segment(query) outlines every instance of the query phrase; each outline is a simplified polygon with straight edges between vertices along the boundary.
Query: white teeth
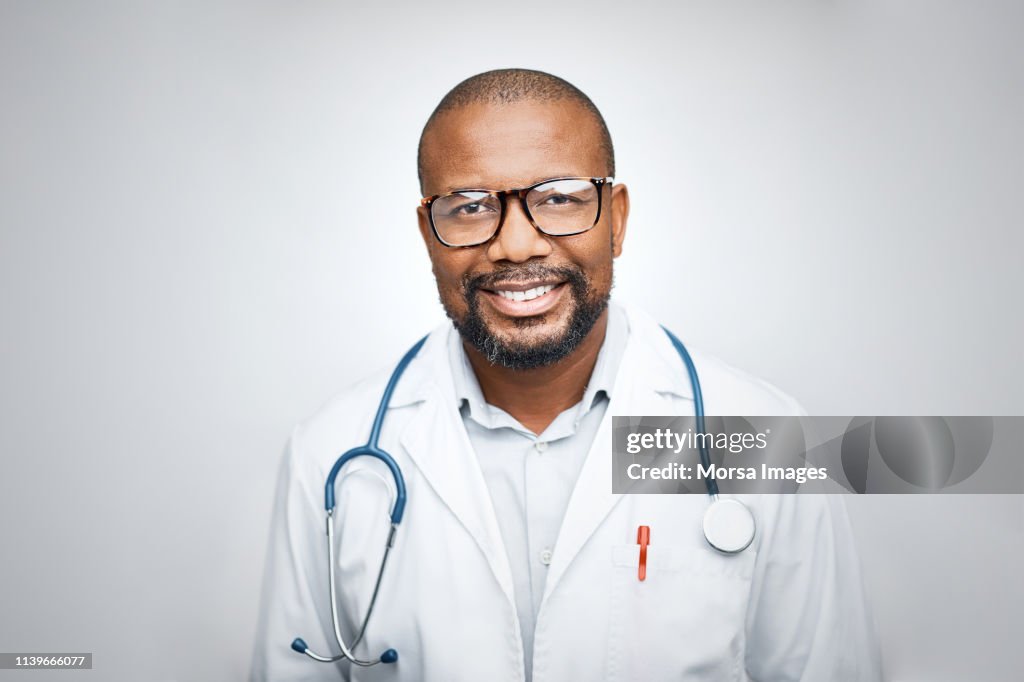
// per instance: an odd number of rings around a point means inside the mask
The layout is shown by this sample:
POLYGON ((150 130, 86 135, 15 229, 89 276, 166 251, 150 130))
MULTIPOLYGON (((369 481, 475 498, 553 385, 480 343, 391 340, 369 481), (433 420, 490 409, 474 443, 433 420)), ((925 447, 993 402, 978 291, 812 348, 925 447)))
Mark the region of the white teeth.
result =
POLYGON ((524 291, 508 291, 498 290, 496 293, 507 299, 517 301, 531 300, 544 295, 553 289, 556 285, 546 285, 537 287, 524 291))

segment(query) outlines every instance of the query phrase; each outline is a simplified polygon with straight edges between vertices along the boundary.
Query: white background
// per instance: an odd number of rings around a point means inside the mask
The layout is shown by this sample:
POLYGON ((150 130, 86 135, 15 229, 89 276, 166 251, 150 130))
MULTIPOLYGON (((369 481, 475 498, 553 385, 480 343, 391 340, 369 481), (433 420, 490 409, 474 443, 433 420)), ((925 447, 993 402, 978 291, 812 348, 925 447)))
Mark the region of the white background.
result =
MULTIPOLYGON (((235 680, 247 675, 277 462, 290 428, 336 391, 395 358, 442 317, 416 221, 415 147, 421 126, 440 97, 459 80, 492 67, 523 66, 555 72, 583 88, 603 110, 617 147, 618 179, 631 187, 633 211, 624 255, 618 263, 616 296, 641 303, 689 343, 771 381, 801 400, 812 414, 1024 414, 1021 236, 1024 5, 1012 2, 467 3, 348 6, 341 2, 4 2, 0 3, 0 542, 0 651, 94 651, 95 671, 59 674, 77 680, 235 680)), ((891 678, 901 680, 1011 680, 1024 670, 1021 497, 861 498, 849 501, 891 678)), ((0 679, 46 679, 46 673, 0 673, 0 679)))

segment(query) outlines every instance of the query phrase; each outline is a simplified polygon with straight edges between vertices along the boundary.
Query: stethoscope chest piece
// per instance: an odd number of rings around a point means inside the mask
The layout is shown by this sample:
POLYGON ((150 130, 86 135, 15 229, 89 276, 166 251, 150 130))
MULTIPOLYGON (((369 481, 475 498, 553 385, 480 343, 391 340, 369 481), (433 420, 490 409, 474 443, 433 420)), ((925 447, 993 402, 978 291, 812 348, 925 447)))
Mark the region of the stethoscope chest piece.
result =
POLYGON ((703 518, 703 530, 708 543, 715 549, 723 553, 734 554, 742 551, 750 545, 755 535, 755 525, 754 518, 748 507, 738 500, 728 499, 715 499, 707 509, 703 518))

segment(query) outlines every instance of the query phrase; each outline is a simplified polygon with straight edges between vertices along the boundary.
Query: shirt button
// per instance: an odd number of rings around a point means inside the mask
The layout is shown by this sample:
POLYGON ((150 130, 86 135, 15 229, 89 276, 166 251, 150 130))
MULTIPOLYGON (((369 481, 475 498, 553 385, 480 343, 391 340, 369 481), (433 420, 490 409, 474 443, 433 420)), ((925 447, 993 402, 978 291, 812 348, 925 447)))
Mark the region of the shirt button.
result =
POLYGON ((553 554, 551 550, 546 548, 540 552, 540 560, 542 564, 546 566, 550 565, 552 558, 553 554))
POLYGON ((534 445, 535 449, 540 453, 545 452, 548 446, 547 442, 541 441, 537 441, 534 445))

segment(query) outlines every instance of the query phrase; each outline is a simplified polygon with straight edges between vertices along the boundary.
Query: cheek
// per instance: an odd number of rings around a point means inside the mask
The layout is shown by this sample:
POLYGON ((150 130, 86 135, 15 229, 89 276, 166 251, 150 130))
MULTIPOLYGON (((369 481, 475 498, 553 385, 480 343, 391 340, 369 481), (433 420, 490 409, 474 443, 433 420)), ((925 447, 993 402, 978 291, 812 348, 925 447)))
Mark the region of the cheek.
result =
POLYGON ((461 261, 466 259, 459 258, 457 253, 436 252, 431 254, 432 269, 437 285, 440 296, 449 306, 454 305, 461 308, 465 306, 462 288, 462 279, 469 267, 461 261))
POLYGON ((612 278, 613 256, 609 233, 606 229, 602 229, 598 226, 573 241, 564 243, 566 254, 570 260, 582 268, 594 289, 600 291, 610 288, 612 278))

